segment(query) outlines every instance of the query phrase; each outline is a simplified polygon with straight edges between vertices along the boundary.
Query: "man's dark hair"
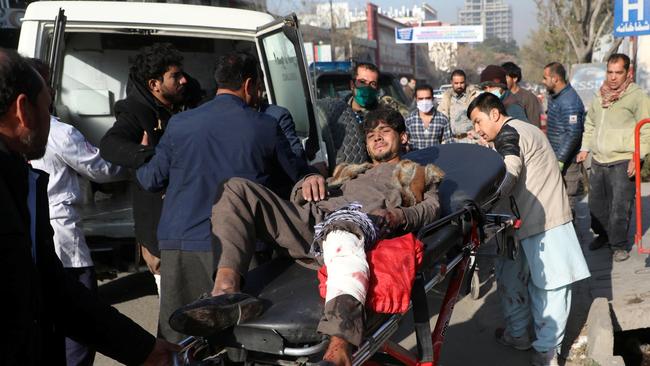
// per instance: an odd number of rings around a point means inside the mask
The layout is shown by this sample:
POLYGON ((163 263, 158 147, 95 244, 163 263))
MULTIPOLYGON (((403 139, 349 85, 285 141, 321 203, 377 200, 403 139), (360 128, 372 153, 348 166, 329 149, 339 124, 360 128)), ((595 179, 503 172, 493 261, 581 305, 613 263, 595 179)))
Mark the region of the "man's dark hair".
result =
POLYGON ((455 69, 457 70, 453 70, 450 77, 450 80, 453 79, 454 76, 462 76, 465 80, 466 78, 466 73, 461 69, 455 69))
POLYGON ((36 105, 39 94, 45 85, 42 79, 39 75, 29 64, 26 59, 21 57, 16 51, 0 48, 0 117, 4 117, 13 103, 20 94, 25 94, 30 103, 36 105))
POLYGON ((620 53, 615 53, 608 57, 607 64, 614 63, 615 63, 622 60, 624 64, 624 69, 629 72, 630 63, 630 59, 627 55, 620 53))
POLYGON ((373 130, 382 122, 383 122, 400 134, 406 131, 405 121, 402 115, 397 111, 391 108, 381 107, 367 113, 362 124, 362 129, 365 135, 366 134, 373 130))
POLYGON ((418 84, 415 89, 415 93, 417 93, 417 91, 423 90, 427 90, 431 92, 432 96, 433 94, 433 89, 431 85, 427 84, 418 84))
POLYGON ((215 70, 215 80, 219 88, 234 90, 239 90, 247 79, 251 79, 256 82, 260 76, 259 64, 256 58, 248 53, 235 51, 217 58, 215 70))
POLYGON ((49 82, 50 72, 49 65, 44 61, 40 59, 36 58, 26 58, 26 60, 31 67, 40 75, 43 80, 47 83, 49 82))
POLYGON ((558 76, 562 81, 566 83, 566 71, 564 67, 561 63, 557 62, 551 62, 544 67, 545 69, 548 68, 551 74, 554 75, 558 76))
POLYGON ((149 80, 153 79, 162 81, 165 73, 171 66, 182 66, 183 57, 177 49, 170 43, 155 43, 150 46, 143 47, 136 56, 130 69, 130 73, 136 80, 140 84, 147 88, 147 84, 149 80))
MULTIPOLYGON (((375 64, 371 63, 363 62, 359 62, 361 63, 356 63, 354 67, 353 66, 352 76, 352 80, 356 80, 358 73, 359 68, 364 68, 377 73, 378 74, 380 73, 378 68, 375 64)), ((412 79, 411 77, 409 80, 412 79)))
POLYGON ((492 94, 493 93, 485 92, 476 97, 470 104, 467 109, 467 117, 471 120, 470 116, 473 110, 477 108, 482 112, 488 114, 491 110, 496 108, 502 115, 507 115, 506 110, 504 105, 499 98, 492 94))
POLYGON ((512 78, 517 78, 517 82, 521 82, 522 80, 522 72, 520 67, 513 62, 506 62, 501 65, 506 71, 506 74, 512 78))

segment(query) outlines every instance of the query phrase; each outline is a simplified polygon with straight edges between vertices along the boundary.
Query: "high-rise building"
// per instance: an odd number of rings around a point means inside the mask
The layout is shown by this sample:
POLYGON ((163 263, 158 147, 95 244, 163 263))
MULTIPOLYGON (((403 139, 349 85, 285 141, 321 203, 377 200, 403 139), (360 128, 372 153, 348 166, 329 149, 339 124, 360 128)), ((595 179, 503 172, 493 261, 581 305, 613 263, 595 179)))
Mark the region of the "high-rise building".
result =
POLYGON ((458 11, 458 23, 461 25, 483 25, 484 29, 485 38, 499 38, 505 41, 511 41, 513 38, 513 22, 511 5, 507 4, 502 0, 465 0, 464 8, 458 11))

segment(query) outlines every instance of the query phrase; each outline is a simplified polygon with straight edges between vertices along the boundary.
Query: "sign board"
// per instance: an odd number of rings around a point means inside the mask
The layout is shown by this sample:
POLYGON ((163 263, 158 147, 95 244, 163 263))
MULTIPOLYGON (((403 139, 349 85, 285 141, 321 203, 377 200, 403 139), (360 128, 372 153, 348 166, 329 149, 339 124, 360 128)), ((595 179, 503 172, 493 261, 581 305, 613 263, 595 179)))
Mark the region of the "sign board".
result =
POLYGON ((435 26, 404 28, 395 28, 395 38, 397 44, 412 43, 447 42, 465 43, 472 42, 482 42, 484 38, 483 26, 479 25, 473 25, 469 26, 435 26))
POLYGON ((644 35, 645 34, 650 34, 650 0, 614 0, 614 36, 619 37, 644 35))
POLYGON ((586 63, 584 64, 574 64, 571 68, 571 72, 570 83, 580 97, 586 109, 588 109, 593 99, 603 83, 606 76, 606 63, 586 63))

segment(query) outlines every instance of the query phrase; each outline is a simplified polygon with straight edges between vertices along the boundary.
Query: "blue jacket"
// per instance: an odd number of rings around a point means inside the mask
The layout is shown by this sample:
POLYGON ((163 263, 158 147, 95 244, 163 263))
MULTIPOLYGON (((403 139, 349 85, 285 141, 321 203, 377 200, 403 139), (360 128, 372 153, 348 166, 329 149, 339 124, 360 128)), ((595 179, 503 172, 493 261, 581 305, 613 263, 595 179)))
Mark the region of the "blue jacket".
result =
POLYGON ((211 251, 211 210, 221 183, 231 177, 242 177, 268 186, 274 174, 285 174, 295 182, 300 178, 299 166, 276 120, 249 107, 239 97, 223 94, 197 108, 176 115, 172 117, 152 159, 137 170, 136 175, 141 186, 148 191, 159 191, 166 188, 162 211, 157 234, 161 250, 211 251))
POLYGON ((547 136, 558 160, 566 165, 574 160, 580 148, 584 125, 585 110, 582 102, 577 93, 569 83, 568 85, 558 93, 552 95, 548 98, 547 121, 547 136))

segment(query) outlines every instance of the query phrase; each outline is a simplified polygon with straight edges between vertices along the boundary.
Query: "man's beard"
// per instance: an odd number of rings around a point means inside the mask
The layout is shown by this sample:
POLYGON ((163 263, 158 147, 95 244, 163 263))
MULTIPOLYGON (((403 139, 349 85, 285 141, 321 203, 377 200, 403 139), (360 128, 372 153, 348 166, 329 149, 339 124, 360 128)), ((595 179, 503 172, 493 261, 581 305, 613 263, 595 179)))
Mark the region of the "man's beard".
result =
POLYGON ((395 158, 398 154, 395 153, 389 150, 386 151, 378 155, 375 155, 371 153, 369 153, 371 160, 375 162, 387 162, 395 158))
POLYGON ((21 137, 20 142, 26 147, 25 152, 23 152, 23 155, 26 160, 34 160, 39 159, 43 157, 46 151, 47 139, 44 139, 44 141, 39 141, 38 138, 39 137, 37 131, 31 131, 27 136, 21 137))
POLYGON ((174 93, 173 93, 166 91, 162 91, 162 95, 165 99, 173 104, 178 104, 183 102, 184 100, 185 95, 184 93, 185 89, 183 88, 178 91, 174 93))
POLYGON ((466 88, 458 89, 455 88, 453 89, 454 91, 457 95, 461 95, 465 92, 466 88))

